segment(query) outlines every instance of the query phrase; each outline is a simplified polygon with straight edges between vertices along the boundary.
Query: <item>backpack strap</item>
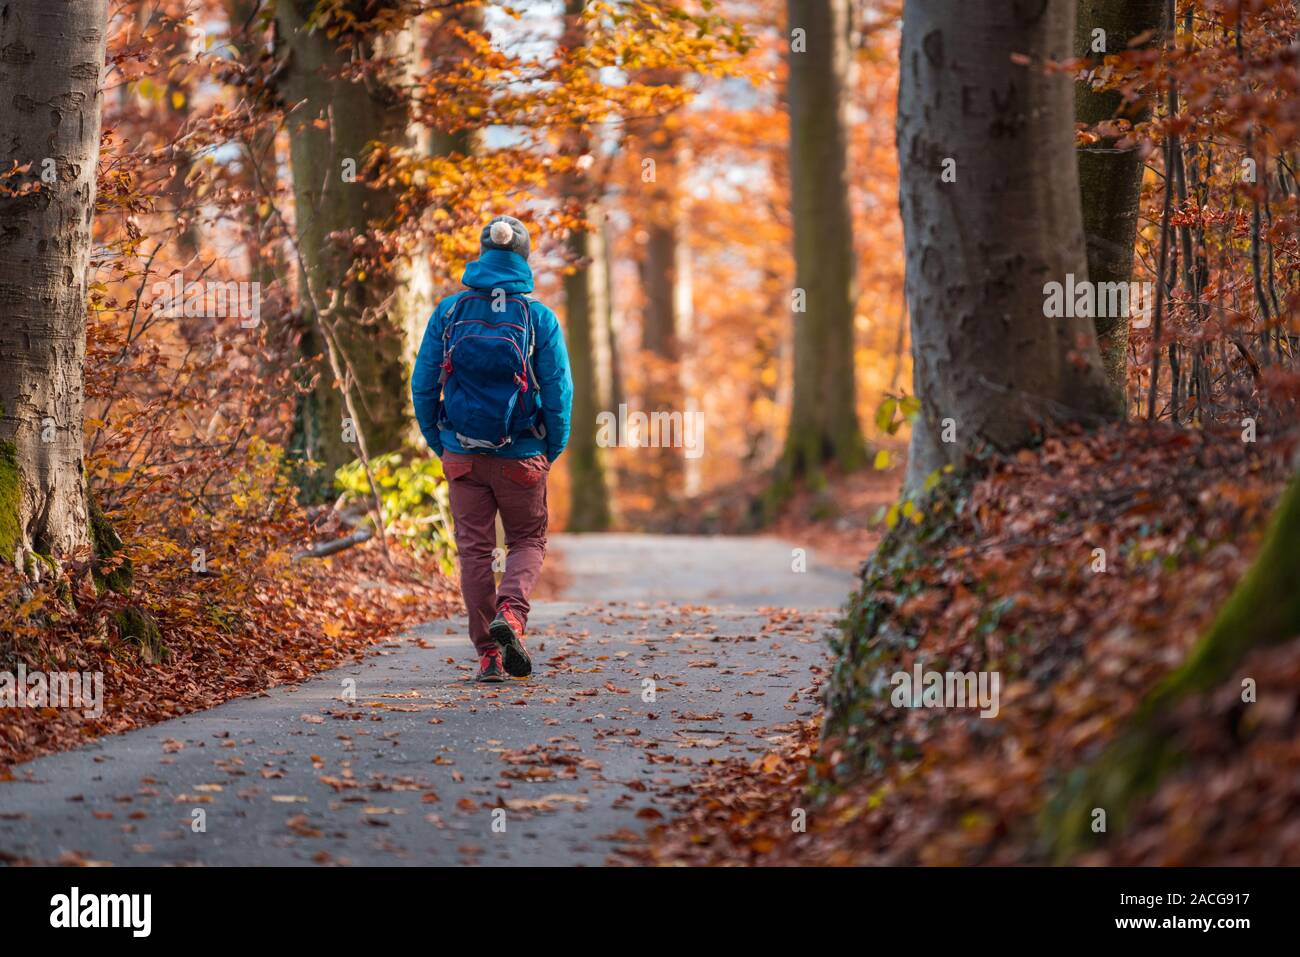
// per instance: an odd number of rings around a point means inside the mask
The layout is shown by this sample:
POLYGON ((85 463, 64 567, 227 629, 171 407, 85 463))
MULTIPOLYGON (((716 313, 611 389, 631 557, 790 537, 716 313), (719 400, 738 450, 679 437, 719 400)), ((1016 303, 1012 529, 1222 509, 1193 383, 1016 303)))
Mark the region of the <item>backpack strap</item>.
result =
POLYGON ((452 370, 448 346, 451 330, 454 324, 453 317, 457 309, 464 298, 464 294, 460 294, 451 306, 443 320, 442 341, 443 358, 440 366, 439 389, 444 386, 452 370))
POLYGON ((494 443, 487 440, 476 439, 457 432, 455 434, 458 441, 464 449, 498 450, 510 444, 513 440, 513 436, 506 436, 500 442, 494 443))
POLYGON ((452 371, 452 367, 448 347, 455 312, 465 297, 462 293, 456 299, 448 310, 443 320, 442 339, 442 347, 443 357, 440 366, 440 372, 438 386, 438 408, 437 427, 441 429, 449 426, 445 417, 442 405, 442 389, 445 385, 452 371))
POLYGON ((527 313, 528 348, 525 359, 525 376, 531 376, 534 387, 538 407, 527 428, 535 438, 544 439, 546 435, 546 430, 542 415, 540 385, 533 364, 536 342, 536 323, 531 309, 532 304, 541 302, 536 297, 526 294, 522 297, 527 313))

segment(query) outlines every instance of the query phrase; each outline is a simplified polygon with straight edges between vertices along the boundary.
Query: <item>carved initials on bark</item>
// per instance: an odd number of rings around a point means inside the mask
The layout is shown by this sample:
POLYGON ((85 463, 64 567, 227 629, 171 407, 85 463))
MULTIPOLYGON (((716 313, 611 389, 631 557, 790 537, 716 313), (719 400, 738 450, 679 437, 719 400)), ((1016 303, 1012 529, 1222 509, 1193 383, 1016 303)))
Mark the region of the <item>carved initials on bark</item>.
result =
POLYGON ((1027 25, 1033 25, 1041 19, 1046 10, 1049 0, 1014 0, 1013 9, 1016 17, 1020 23, 1027 25))
POLYGON ((942 33, 938 30, 932 30, 922 40, 922 47, 927 59, 933 67, 938 68, 942 67, 944 63, 944 54, 942 33))

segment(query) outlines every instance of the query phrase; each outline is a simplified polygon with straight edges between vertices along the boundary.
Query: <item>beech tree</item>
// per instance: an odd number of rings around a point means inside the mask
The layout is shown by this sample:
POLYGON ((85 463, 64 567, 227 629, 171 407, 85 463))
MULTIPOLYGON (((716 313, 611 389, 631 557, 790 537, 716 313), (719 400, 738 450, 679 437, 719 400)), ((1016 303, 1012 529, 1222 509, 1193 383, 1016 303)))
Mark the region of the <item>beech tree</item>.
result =
POLYGON ((0 47, 6 51, 0 71, 0 165, 19 172, 0 181, 0 221, 4 222, 5 241, 0 244, 0 296, 7 310, 0 328, 0 560, 11 563, 19 552, 65 557, 92 543, 91 522, 83 458, 83 368, 86 345, 87 279, 102 109, 99 85, 106 47, 107 0, 50 3, 45 0, 10 0, 0 12, 0 47))
POLYGON ((608 218, 603 218, 594 237, 598 254, 594 257, 601 265, 601 279, 599 285, 598 312, 601 328, 598 338, 598 381, 601 392, 601 404, 605 409, 616 410, 619 404, 625 402, 625 396, 620 349, 622 321, 621 311, 616 304, 613 262, 615 252, 608 218))
MULTIPOLYGON (((1134 251, 1144 164, 1135 148, 1117 148, 1117 136, 1104 136, 1078 148, 1079 177, 1089 279, 1095 283, 1128 283, 1132 280, 1134 251)), ((1101 63, 1106 55, 1123 54, 1136 40, 1141 47, 1157 43, 1165 0, 1079 0, 1075 41, 1075 56, 1088 58, 1093 65, 1101 63)), ((1100 88, 1087 78, 1075 87, 1075 121, 1090 126, 1106 120, 1123 119, 1137 123, 1149 113, 1149 97, 1127 102, 1121 90, 1100 88)), ((1124 394, 1127 370, 1128 316, 1099 315, 1093 318, 1109 383, 1121 399, 1124 394)))
MULTIPOLYGON (((602 266, 592 254, 600 251, 600 244, 584 221, 572 224, 565 242, 572 269, 564 277, 565 320, 574 392, 568 465, 571 482, 569 527, 576 531, 601 531, 610 525, 609 493, 603 454, 596 441, 596 424, 600 395, 597 358, 605 277, 602 266)), ((592 179, 581 169, 574 169, 565 174, 562 192, 577 216, 586 217, 592 213, 592 179)), ((572 50, 586 43, 582 17, 586 0, 566 0, 561 47, 572 50)), ((577 127, 565 133, 564 153, 572 157, 584 157, 592 149, 588 132, 577 127)))
POLYGON ((854 250, 846 171, 847 132, 845 111, 850 59, 848 0, 787 0, 787 26, 790 37, 788 98, 790 133, 789 147, 796 278, 791 306, 794 317, 794 377, 792 407, 779 473, 786 477, 818 472, 824 463, 834 462, 849 470, 864 460, 864 444, 856 413, 854 354, 854 250))
MULTIPOLYGON (((249 200, 244 204, 241 224, 248 255, 251 281, 259 283, 265 302, 264 310, 281 329, 285 326, 279 300, 285 295, 284 278, 292 274, 286 267, 283 245, 275 241, 275 220, 268 207, 259 201, 263 192, 275 190, 278 171, 276 143, 276 125, 262 121, 249 130, 241 159, 246 168, 245 180, 249 188, 249 200)), ((261 0, 224 0, 224 7, 231 29, 230 46, 245 69, 252 72, 265 52, 268 31, 265 22, 257 16, 261 7, 261 0)))
POLYGON ((399 256, 373 257, 360 275, 354 272, 358 244, 363 244, 371 227, 388 222, 398 209, 399 191, 365 181, 372 144, 411 150, 418 142, 405 89, 414 82, 416 38, 412 21, 400 28, 391 22, 396 3, 377 3, 346 29, 320 23, 316 0, 282 0, 276 6, 278 36, 284 48, 281 88, 288 110, 298 255, 303 263, 299 283, 303 315, 302 350, 305 356, 324 356, 328 349, 317 309, 332 328, 345 381, 339 384, 326 360, 313 367, 314 382, 298 405, 296 451, 325 465, 316 491, 325 491, 335 470, 358 456, 355 432, 362 431, 372 456, 401 448, 409 429, 405 333, 427 317, 430 295, 420 282, 410 282, 411 266, 399 256), (359 419, 348 428, 343 388, 351 389, 359 419))
POLYGON ((904 13, 897 129, 915 390, 922 407, 913 427, 906 486, 915 490, 932 471, 989 447, 1006 451, 1030 442, 1047 421, 1075 421, 1095 424, 1119 415, 1119 408, 1105 378, 1091 317, 1044 317, 1045 283, 1086 280, 1087 264, 1074 145, 1072 84, 1069 77, 1045 68, 1070 56, 1076 13, 1073 0, 1018 4, 979 0, 956 4, 927 0, 909 0, 904 13))

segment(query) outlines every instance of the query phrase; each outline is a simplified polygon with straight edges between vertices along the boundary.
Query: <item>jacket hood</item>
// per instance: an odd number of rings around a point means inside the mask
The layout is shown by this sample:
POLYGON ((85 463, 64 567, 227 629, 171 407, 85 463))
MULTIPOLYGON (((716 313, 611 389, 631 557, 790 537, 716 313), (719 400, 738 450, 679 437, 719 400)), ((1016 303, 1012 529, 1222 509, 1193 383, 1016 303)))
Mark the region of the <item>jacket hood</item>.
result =
POLYGON ((533 274, 526 260, 514 252, 502 249, 484 249, 477 260, 468 263, 462 278, 463 285, 476 289, 490 289, 501 288, 507 293, 530 293, 534 287, 533 274))

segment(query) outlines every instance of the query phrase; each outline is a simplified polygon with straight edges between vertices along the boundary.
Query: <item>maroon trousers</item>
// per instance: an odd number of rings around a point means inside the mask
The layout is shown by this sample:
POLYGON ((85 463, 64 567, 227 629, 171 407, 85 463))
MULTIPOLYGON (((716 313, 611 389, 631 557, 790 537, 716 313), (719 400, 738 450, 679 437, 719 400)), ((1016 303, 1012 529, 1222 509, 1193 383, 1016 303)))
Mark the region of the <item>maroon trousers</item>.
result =
POLYGON ((481 655, 496 647, 488 633, 490 623, 506 602, 525 624, 530 609, 529 596, 541 572, 547 541, 547 478, 551 464, 543 454, 519 460, 484 454, 463 454, 447 452, 442 456, 443 468, 449 480, 451 508, 461 571, 461 589, 469 619, 469 632, 477 653, 481 655), (506 550, 502 580, 497 586, 493 572, 502 566, 494 561, 497 544, 495 519, 499 511, 504 529, 506 550))

